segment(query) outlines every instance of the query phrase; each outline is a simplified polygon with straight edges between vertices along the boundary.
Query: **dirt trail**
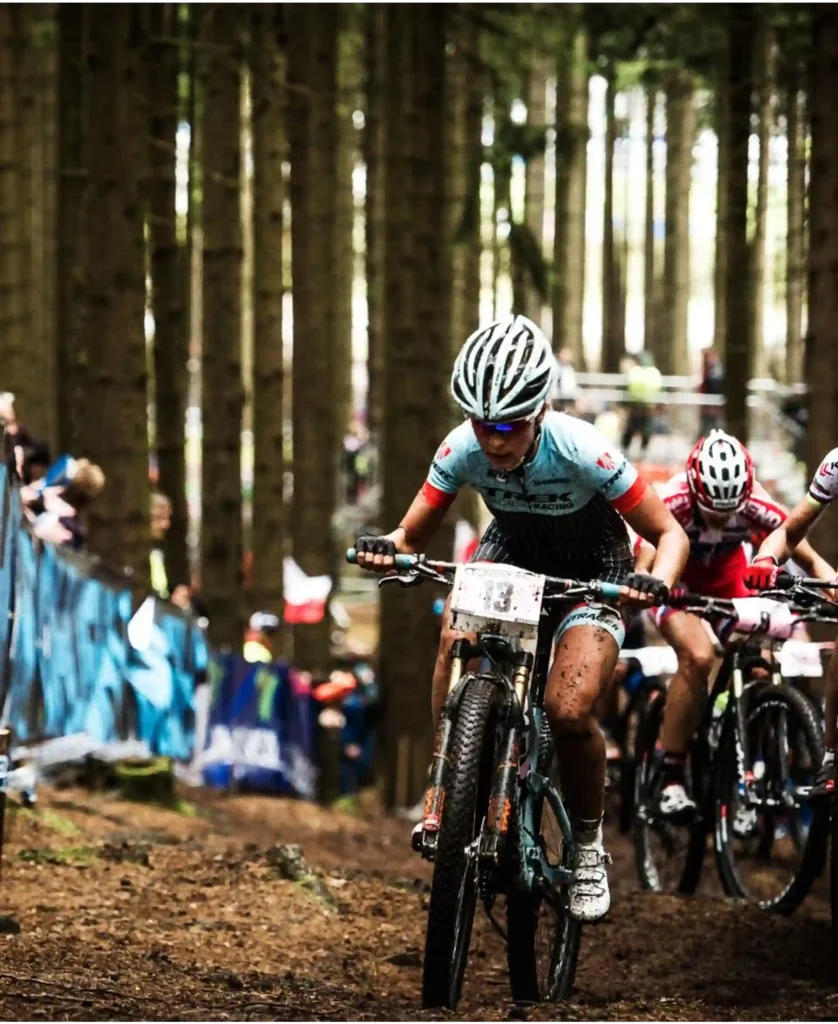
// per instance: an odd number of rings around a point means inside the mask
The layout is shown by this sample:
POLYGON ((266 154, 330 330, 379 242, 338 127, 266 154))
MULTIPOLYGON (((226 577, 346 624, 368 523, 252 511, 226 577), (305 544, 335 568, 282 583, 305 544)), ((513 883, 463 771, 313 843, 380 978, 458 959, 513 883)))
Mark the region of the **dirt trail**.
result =
POLYGON ((509 1003, 502 943, 482 918, 477 926, 464 996, 457 1015, 419 1011, 419 992, 429 870, 409 850, 405 823, 331 813, 295 801, 187 794, 195 804, 192 817, 75 791, 44 792, 38 813, 16 812, 0 885, 4 912, 20 925, 19 934, 0 934, 0 1016, 4 1019, 322 1019, 638 1019, 834 1019, 838 1009, 824 892, 817 892, 791 920, 767 915, 711 895, 690 899, 655 897, 636 891, 629 844, 612 836, 614 907, 608 921, 586 931, 573 1001, 560 1007, 518 1009, 509 1003), (300 843, 307 861, 322 874, 340 906, 328 911, 309 891, 279 877, 267 853, 275 843, 300 843))

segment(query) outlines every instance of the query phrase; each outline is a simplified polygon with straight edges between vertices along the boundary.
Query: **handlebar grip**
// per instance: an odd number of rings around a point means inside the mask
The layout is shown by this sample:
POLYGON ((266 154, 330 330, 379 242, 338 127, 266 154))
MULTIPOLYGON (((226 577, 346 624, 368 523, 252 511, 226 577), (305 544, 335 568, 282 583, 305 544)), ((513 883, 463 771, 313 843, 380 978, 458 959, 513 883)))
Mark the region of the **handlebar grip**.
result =
MULTIPOLYGON (((418 560, 416 555, 404 554, 396 554, 395 559, 395 569, 408 570, 414 568, 418 560)), ((353 547, 346 550, 346 561, 350 564, 357 564, 357 550, 353 547)))
POLYGON ((789 590, 795 586, 796 579, 794 575, 782 569, 777 575, 774 589, 789 590))
POLYGON ((627 588, 619 584, 604 582, 600 582, 599 587, 600 593, 603 598, 610 599, 618 599, 624 596, 627 592, 627 588))

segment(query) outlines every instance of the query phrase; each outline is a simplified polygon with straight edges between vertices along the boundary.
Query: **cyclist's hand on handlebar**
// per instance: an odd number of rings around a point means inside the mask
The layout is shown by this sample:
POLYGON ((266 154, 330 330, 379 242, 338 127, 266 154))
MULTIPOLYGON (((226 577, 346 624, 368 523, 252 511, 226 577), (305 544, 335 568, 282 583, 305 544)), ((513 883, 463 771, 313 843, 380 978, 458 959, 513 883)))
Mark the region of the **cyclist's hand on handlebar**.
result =
POLYGON ((636 603, 648 605, 655 604, 666 604, 669 594, 669 588, 663 581, 656 577, 646 573, 633 572, 626 575, 621 582, 621 585, 629 589, 629 594, 624 597, 623 601, 627 603, 636 603))
POLYGON ((782 571, 779 567, 776 558, 770 555, 763 555, 755 558, 743 571, 743 583, 752 590, 765 590, 775 588, 782 571))
POLYGON ((395 542, 390 536, 359 535, 356 541, 357 564, 363 568, 374 571, 387 572, 393 570, 397 551, 395 542))

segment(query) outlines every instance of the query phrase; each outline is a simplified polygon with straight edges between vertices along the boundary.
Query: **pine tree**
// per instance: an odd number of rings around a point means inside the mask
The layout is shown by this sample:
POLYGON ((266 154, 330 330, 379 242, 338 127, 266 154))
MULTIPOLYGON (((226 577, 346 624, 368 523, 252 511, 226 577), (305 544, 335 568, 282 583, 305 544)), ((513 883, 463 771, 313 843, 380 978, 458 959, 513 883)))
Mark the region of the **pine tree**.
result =
MULTIPOLYGON (((386 77, 385 132, 387 207, 385 221, 385 294, 386 380, 395 384, 386 388, 382 459, 384 493, 382 519, 391 528, 396 525, 421 485, 448 416, 445 389, 450 366, 439 354, 450 351, 449 336, 451 253, 445 230, 446 206, 445 56, 447 7, 420 8, 409 5, 390 5, 387 9, 388 56, 386 77)), ((383 735, 387 805, 413 803, 423 792, 433 741, 428 694, 435 648, 435 628, 430 603, 417 603, 413 594, 390 587, 381 594, 381 676, 385 687, 388 712, 383 735)))
MULTIPOLYGON (((336 254, 338 117, 337 113, 338 13, 336 5, 292 5, 288 6, 290 103, 288 121, 291 163, 292 262, 294 341, 293 368, 293 422, 294 486, 291 522, 294 558, 307 575, 333 574, 337 563, 332 531, 332 518, 337 494, 336 377, 337 258, 336 254)), ((296 626, 294 633, 295 664, 308 670, 325 670, 330 660, 328 616, 321 623, 296 626)))
POLYGON ((688 337, 688 318, 690 291, 690 240, 689 221, 692 151, 695 138, 695 110, 693 100, 693 82, 691 74, 685 70, 674 71, 667 85, 667 159, 666 182, 666 229, 664 251, 662 345, 659 366, 663 373, 683 375, 689 372, 688 337))
POLYGON ((587 63, 588 37, 579 17, 578 5, 574 5, 571 16, 576 24, 559 50, 557 70, 556 132, 556 185, 553 281, 553 346, 556 352, 568 347, 578 368, 584 368, 583 327, 586 245, 585 228, 588 125, 588 97, 589 79, 587 63))
POLYGON ((283 207, 284 193, 282 165, 285 154, 284 82, 285 61, 278 37, 284 32, 281 4, 255 5, 251 17, 251 69, 253 161, 253 296, 254 326, 253 355, 253 425, 254 449, 253 512, 253 605, 283 614, 283 561, 285 549, 283 422, 284 416, 283 391, 284 372, 282 328, 283 273, 283 207))
MULTIPOLYGON (((805 357, 810 413, 807 435, 807 460, 809 475, 813 474, 822 458, 834 446, 838 430, 838 371, 835 354, 838 343, 838 211, 834 199, 838 191, 838 142, 834 112, 835 97, 838 93, 838 9, 833 4, 813 7, 810 113, 811 121, 811 161, 809 207, 810 226, 808 258, 809 324, 805 357)), ((814 531, 813 540, 820 552, 833 563, 838 555, 835 529, 825 523, 814 531)))
POLYGON ((787 162, 787 224, 786 247, 786 381, 794 384, 802 379, 803 365, 803 345, 802 328, 805 267, 804 240, 804 220, 806 163, 804 130, 806 117, 802 92, 802 67, 796 59, 788 72, 785 92, 788 157, 787 162))
POLYGON ((84 272, 87 297, 79 335, 88 339, 84 405, 78 450, 103 468, 108 481, 102 494, 90 507, 91 546, 108 565, 129 567, 139 582, 148 577, 149 507, 146 341, 145 336, 145 265, 142 189, 146 171, 147 114, 142 77, 146 31, 143 7, 127 5, 112 8, 106 17, 91 17, 89 25, 89 55, 86 70, 90 106, 88 165, 89 185, 80 225, 96 223, 96 240, 85 248, 84 272))
MULTIPOLYGON (((754 4, 736 4, 729 8, 729 42, 727 83, 729 148, 728 152, 726 241, 727 245, 727 296, 731 298, 742 291, 742 281, 748 281, 750 273, 750 249, 747 232, 748 178, 748 150, 751 116, 751 95, 754 83, 754 59, 756 27, 754 4)), ((753 338, 751 304, 746 301, 728 301, 727 306, 726 333, 726 407, 727 429, 746 443, 748 433, 747 410, 747 393, 751 364, 751 346, 753 338)))
POLYGON ((178 125, 180 57, 178 44, 177 4, 150 4, 151 40, 148 57, 149 135, 148 229, 152 311, 154 318, 154 400, 159 487, 172 501, 171 526, 163 544, 170 589, 188 580, 185 425, 188 384, 187 247, 178 237, 176 202, 176 138, 178 125))
POLYGON ((84 301, 83 270, 87 233, 82 230, 87 185, 86 114, 89 92, 85 72, 88 5, 82 4, 60 4, 58 8, 58 192, 57 207, 57 370, 61 385, 58 391, 58 437, 61 448, 66 451, 78 451, 84 405, 87 341, 80 329, 84 301))
POLYGON ((241 639, 242 527, 241 461, 241 435, 243 411, 241 290, 242 267, 240 150, 241 128, 241 49, 242 7, 231 4, 214 6, 206 12, 202 21, 203 54, 201 108, 203 254, 201 384, 203 442, 202 448, 201 587, 215 644, 237 645, 241 639))

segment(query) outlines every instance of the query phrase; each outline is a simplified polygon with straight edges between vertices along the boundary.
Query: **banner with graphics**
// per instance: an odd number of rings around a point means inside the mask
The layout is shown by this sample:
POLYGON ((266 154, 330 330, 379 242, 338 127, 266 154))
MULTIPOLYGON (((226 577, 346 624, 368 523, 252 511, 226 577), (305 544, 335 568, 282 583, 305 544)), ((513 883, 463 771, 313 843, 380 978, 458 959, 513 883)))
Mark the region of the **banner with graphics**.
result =
POLYGON ((5 467, 0 466, 0 670, 3 722, 12 728, 16 744, 29 745, 62 737, 84 735, 99 746, 131 738, 143 741, 153 754, 183 759, 192 757, 194 741, 194 686, 206 673, 208 654, 204 633, 193 620, 165 602, 150 597, 134 615, 132 594, 123 578, 103 569, 96 561, 35 540, 24 527, 17 489, 9 483, 5 467), (132 636, 143 640, 135 646, 132 636))
POLYGON ((312 798, 315 792, 313 703, 306 681, 284 663, 252 664, 233 654, 214 658, 210 671, 212 694, 206 745, 196 761, 205 781, 210 786, 287 793, 312 798))

